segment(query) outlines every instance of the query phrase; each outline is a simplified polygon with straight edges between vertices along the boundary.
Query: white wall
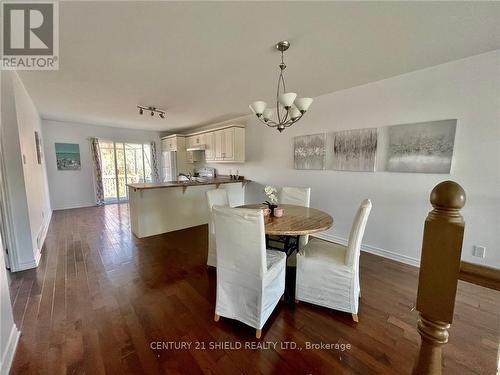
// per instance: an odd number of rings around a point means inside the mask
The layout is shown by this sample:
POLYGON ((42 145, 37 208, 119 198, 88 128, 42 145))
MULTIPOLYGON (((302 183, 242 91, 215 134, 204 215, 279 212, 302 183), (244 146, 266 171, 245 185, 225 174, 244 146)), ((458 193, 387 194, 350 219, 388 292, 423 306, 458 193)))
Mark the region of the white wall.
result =
POLYGON ((326 232, 328 238, 342 241, 347 238, 355 210, 363 198, 371 198, 374 205, 364 239, 365 249, 413 264, 419 264, 423 223, 430 208, 429 193, 437 183, 449 179, 456 181, 463 186, 467 194, 467 202, 463 212, 466 222, 462 259, 500 268, 500 79, 500 50, 487 53, 365 85, 317 97, 306 116, 299 122, 281 134, 263 125, 252 117, 248 117, 246 135, 247 163, 230 165, 218 164, 219 173, 227 173, 230 168, 239 170, 240 174, 257 182, 247 186, 247 202, 263 201, 260 183, 279 186, 312 186, 311 205, 331 213, 335 221, 333 228, 326 232), (458 119, 451 175, 377 172, 373 173, 293 170, 293 136, 338 130, 374 127, 451 118, 458 119), (472 247, 475 243, 486 247, 486 259, 472 257, 472 247))
MULTIPOLYGON (((14 322, 9 291, 9 287, 7 279, 6 270, 4 266, 4 256, 3 251, 0 251, 0 331, 0 374, 8 374, 15 352, 20 334, 14 322)), ((0 237, 0 250, 2 240, 0 237)))
POLYGON ((20 79, 16 74, 14 78, 16 108, 21 154, 25 157, 22 165, 25 178, 25 184, 33 248, 40 251, 47 231, 52 211, 51 211, 47 178, 46 171, 46 160, 42 157, 41 164, 38 164, 36 149, 36 145, 34 133, 37 131, 43 143, 43 136, 41 126, 41 120, 37 110, 29 95, 20 79))
POLYGON ((156 141, 158 156, 160 160, 161 148, 159 137, 159 132, 127 129, 112 127, 98 126, 87 124, 43 120, 44 146, 45 155, 47 162, 47 173, 49 182, 50 198, 53 209, 64 209, 89 206, 95 205, 93 162, 92 158, 89 137, 95 137, 111 140, 135 143, 148 143, 152 141, 156 141), (55 150, 55 143, 78 143, 80 148, 81 170, 77 171, 61 171, 57 170, 55 150))
MULTIPOLYGON (((8 374, 15 352, 19 336, 19 332, 14 322, 11 303, 7 273, 5 266, 5 262, 3 248, 3 240, 0 235, 0 374, 8 374)), ((3 113, 6 108, 2 105, 0 108, 0 132, 2 134, 4 121, 3 113)), ((3 103, 2 99, 6 98, 5 94, 9 94, 6 86, 5 89, 2 83, 2 90, 0 90, 0 103, 3 103)), ((3 83, 5 76, 4 72, 0 72, 0 82, 3 83)))
POLYGON ((40 257, 40 252, 50 220, 51 212, 45 166, 45 160, 39 165, 37 161, 34 132, 38 131, 43 140, 43 135, 41 129, 41 122, 38 112, 17 73, 9 71, 2 74, 2 142, 5 171, 4 179, 7 185, 8 209, 13 237, 10 246, 10 260, 14 271, 36 267, 40 257))

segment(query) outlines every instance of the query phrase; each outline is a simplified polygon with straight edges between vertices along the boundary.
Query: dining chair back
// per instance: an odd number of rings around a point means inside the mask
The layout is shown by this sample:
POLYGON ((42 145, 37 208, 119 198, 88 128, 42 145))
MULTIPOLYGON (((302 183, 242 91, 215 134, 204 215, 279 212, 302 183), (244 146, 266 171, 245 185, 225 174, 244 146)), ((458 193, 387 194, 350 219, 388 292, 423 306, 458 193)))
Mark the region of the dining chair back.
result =
POLYGON ((284 293, 285 283, 286 256, 282 251, 266 250, 264 217, 261 209, 249 209, 214 206, 213 211, 217 249, 217 282, 216 303, 214 320, 218 321, 220 316, 238 320, 256 329, 256 337, 260 339, 261 329, 284 293))
MULTIPOLYGON (((288 204, 301 206, 306 207, 310 207, 310 202, 311 188, 293 187, 282 187, 280 194, 280 204, 288 204)), ((301 235, 299 241, 299 249, 303 247, 308 243, 309 239, 309 235, 301 235)), ((294 262, 293 257, 289 265, 294 266, 294 262)))
POLYGON ((348 242, 347 250, 345 256, 345 264, 348 266, 357 266, 359 262, 360 250, 361 245, 364 233, 369 215, 372 207, 372 202, 368 199, 362 200, 362 202, 356 213, 351 229, 348 242))
POLYGON ((256 209, 234 208, 230 208, 219 206, 213 206, 213 211, 217 248, 217 263, 218 267, 222 267, 226 270, 241 272, 255 277, 262 278, 266 271, 266 257, 265 234, 264 218, 261 210, 256 209))
POLYGON ((297 255, 296 300, 312 303, 337 310, 351 313, 354 321, 358 322, 358 314, 360 290, 359 273, 359 267, 360 247, 372 205, 370 200, 364 199, 358 209, 354 218, 347 246, 318 239, 311 240, 297 255))
POLYGON ((289 187, 282 187, 280 195, 280 204, 288 204, 301 206, 306 207, 310 207, 310 200, 311 188, 289 187))
POLYGON ((223 206, 229 206, 229 201, 227 191, 224 189, 217 188, 219 189, 208 190, 206 193, 209 214, 208 233, 208 246, 207 265, 209 266, 216 267, 217 263, 217 256, 215 234, 215 226, 213 221, 212 208, 214 205, 223 206))

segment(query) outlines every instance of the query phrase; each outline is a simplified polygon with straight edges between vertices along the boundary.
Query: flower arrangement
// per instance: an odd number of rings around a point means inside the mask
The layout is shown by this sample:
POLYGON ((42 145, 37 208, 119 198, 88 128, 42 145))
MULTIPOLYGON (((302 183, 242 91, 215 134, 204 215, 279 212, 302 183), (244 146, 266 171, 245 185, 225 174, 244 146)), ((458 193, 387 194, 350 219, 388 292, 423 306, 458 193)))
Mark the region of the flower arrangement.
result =
POLYGON ((264 189, 265 194, 267 195, 268 199, 265 203, 268 207, 270 215, 270 216, 274 216, 274 210, 277 206, 278 198, 278 193, 276 188, 272 186, 266 186, 264 189))
POLYGON ((278 193, 276 188, 268 185, 264 189, 264 191, 267 196, 269 200, 265 202, 269 205, 276 205, 277 203, 277 193, 278 193))

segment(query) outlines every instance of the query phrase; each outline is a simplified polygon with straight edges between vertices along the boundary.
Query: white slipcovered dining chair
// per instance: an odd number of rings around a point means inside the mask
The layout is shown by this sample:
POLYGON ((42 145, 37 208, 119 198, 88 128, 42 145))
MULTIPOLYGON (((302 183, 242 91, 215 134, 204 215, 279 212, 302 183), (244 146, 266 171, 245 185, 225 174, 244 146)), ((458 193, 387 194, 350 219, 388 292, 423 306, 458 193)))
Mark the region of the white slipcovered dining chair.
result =
MULTIPOLYGON (((291 187, 282 187, 279 194, 279 204, 288 204, 306 207, 310 207, 310 202, 311 188, 291 187)), ((280 249, 284 247, 284 240, 278 236, 268 236, 268 242, 269 246, 275 249, 280 249)), ((300 249, 308 243, 309 237, 308 235, 302 235, 299 239, 298 249, 300 249)), ((286 264, 291 267, 296 267, 296 253, 291 254, 286 264)))
POLYGON ((360 248, 368 217, 372 207, 371 200, 365 199, 361 204, 354 219, 347 246, 316 239, 309 242, 297 255, 296 293, 295 297, 296 301, 304 301, 337 310, 351 313, 354 321, 358 323, 358 308, 360 292, 359 275, 359 266, 360 248))
MULTIPOLYGON (((311 188, 291 187, 282 187, 281 191, 279 196, 280 204, 288 204, 301 206, 306 207, 310 207, 311 188)), ((307 245, 309 237, 308 235, 301 235, 299 241, 299 249, 307 245)))
POLYGON ((266 250, 263 211, 257 210, 214 206, 213 210, 217 247, 217 280, 216 303, 214 321, 218 321, 220 316, 238 320, 256 329, 256 337, 260 338, 262 329, 265 323, 284 293, 285 283, 286 256, 282 251, 266 250))
POLYGON ((280 204, 289 204, 301 206, 306 207, 310 207, 310 202, 311 188, 289 187, 282 187, 280 192, 279 197, 280 204))
POLYGON ((206 192, 209 213, 208 236, 208 245, 207 266, 216 267, 217 263, 216 243, 215 234, 215 228, 213 220, 212 209, 213 205, 222 206, 229 206, 229 203, 227 191, 224 189, 214 189, 206 192))

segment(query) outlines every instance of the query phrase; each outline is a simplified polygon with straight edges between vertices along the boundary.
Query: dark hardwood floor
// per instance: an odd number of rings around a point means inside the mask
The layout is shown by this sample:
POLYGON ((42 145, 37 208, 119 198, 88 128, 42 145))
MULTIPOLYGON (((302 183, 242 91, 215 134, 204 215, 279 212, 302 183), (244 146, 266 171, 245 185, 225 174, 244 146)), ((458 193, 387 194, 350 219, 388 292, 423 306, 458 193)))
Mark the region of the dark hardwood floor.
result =
MULTIPOLYGON (((223 318, 216 324, 213 320, 215 297, 215 271, 205 269, 207 227, 203 226, 145 239, 134 238, 129 229, 128 206, 124 204, 54 212, 40 265, 37 269, 14 273, 11 292, 16 322, 22 332, 11 374, 155 374, 160 373, 177 374, 285 374, 410 374, 420 340, 415 328, 417 315, 413 308, 416 295, 417 269, 366 253, 361 255, 361 284, 362 296, 359 313, 360 322, 355 325, 350 315, 307 304, 291 305, 280 303, 264 327, 261 343, 278 342, 278 347, 267 349, 235 349, 239 343, 244 346, 260 343, 254 338, 255 330, 241 323, 223 318), (307 350, 307 342, 314 344, 351 344, 351 349, 343 351, 329 349, 307 350), (157 342, 192 343, 191 348, 151 349, 151 343, 157 342), (280 347, 282 342, 294 343, 303 350, 280 347), (215 342, 228 346, 212 348, 215 342)), ((495 374, 498 362, 500 293, 460 281, 453 326, 450 330, 450 341, 444 350, 444 374, 495 374)))

